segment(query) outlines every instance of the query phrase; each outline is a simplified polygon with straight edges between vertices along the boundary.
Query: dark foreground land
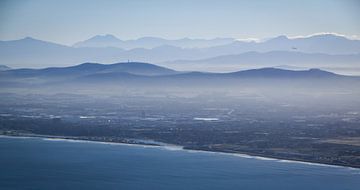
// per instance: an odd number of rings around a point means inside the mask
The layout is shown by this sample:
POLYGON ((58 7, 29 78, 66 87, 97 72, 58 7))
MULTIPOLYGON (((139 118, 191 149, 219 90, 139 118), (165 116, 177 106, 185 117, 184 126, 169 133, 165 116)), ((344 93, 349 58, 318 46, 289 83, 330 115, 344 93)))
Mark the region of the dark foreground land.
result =
POLYGON ((322 105, 320 100, 308 103, 280 101, 265 101, 260 97, 222 98, 210 97, 205 95, 201 96, 183 98, 177 97, 160 98, 154 97, 119 97, 93 98, 79 95, 59 94, 51 96, 41 95, 27 95, 1 94, 0 117, 0 135, 41 135, 73 139, 151 145, 160 145, 154 142, 160 142, 182 146, 186 149, 213 151, 231 153, 242 153, 260 156, 320 163, 355 167, 360 168, 360 116, 358 103, 342 101, 341 106, 328 104, 322 105))

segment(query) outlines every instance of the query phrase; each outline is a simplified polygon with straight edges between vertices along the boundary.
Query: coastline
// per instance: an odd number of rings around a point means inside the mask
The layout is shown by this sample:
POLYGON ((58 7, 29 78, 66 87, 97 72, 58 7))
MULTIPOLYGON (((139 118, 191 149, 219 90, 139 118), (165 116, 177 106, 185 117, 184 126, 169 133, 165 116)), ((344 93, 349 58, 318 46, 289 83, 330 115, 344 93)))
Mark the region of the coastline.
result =
POLYGON ((231 152, 212 150, 199 149, 189 148, 177 145, 158 142, 154 143, 145 143, 143 140, 131 139, 131 141, 125 142, 103 141, 96 140, 92 140, 87 138, 67 136, 44 135, 32 134, 19 133, 17 134, 0 134, 0 138, 4 137, 5 138, 37 138, 45 140, 55 141, 60 140, 58 141, 77 142, 96 143, 112 145, 135 146, 143 147, 156 148, 163 148, 167 150, 176 151, 198 152, 203 153, 218 154, 243 158, 263 160, 266 161, 275 161, 285 163, 290 163, 310 165, 326 167, 343 168, 354 170, 360 170, 360 167, 357 167, 349 165, 341 165, 331 164, 319 162, 312 162, 307 160, 297 159, 289 159, 267 155, 253 153, 243 152, 231 152))
POLYGON ((96 143, 117 144, 131 145, 148 146, 159 147, 163 143, 156 143, 154 140, 154 143, 150 142, 147 142, 143 140, 131 139, 123 139, 123 141, 107 141, 103 139, 101 140, 88 138, 88 137, 65 136, 47 135, 31 134, 25 133, 19 133, 15 134, 0 134, 0 137, 4 137, 23 138, 40 138, 48 140, 65 140, 69 141, 88 142, 96 143))
POLYGON ((297 159, 289 159, 282 157, 277 157, 269 155, 260 154, 245 152, 228 152, 222 151, 194 149, 190 149, 184 148, 184 150, 200 152, 217 153, 219 154, 230 155, 245 158, 262 160, 269 161, 274 161, 286 163, 295 163, 309 165, 339 168, 346 168, 356 170, 360 170, 360 167, 356 167, 351 165, 340 165, 331 164, 320 162, 312 162, 307 160, 297 159))

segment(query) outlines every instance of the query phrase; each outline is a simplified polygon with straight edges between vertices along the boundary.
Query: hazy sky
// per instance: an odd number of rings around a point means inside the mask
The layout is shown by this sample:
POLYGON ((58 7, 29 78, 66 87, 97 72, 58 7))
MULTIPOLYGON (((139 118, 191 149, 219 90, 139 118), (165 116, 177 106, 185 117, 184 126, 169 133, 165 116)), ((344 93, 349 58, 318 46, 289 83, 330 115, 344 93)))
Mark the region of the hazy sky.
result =
POLYGON ((0 40, 20 39, 27 36, 65 44, 71 44, 77 41, 83 40, 98 34, 113 34, 121 39, 132 39, 145 36, 153 36, 173 39, 186 37, 197 38, 231 37, 240 38, 265 38, 284 34, 289 36, 306 35, 322 32, 333 32, 351 36, 355 35, 360 37, 360 0, 257 0, 147 0, 62 0, 0 0, 0 40))

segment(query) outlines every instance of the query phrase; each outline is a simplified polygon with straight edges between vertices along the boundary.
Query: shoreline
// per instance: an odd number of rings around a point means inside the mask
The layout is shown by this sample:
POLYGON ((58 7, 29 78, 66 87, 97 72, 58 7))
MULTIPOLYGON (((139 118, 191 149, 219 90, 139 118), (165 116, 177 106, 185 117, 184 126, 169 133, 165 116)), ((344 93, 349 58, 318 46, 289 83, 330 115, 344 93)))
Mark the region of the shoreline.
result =
POLYGON ((132 139, 121 139, 124 141, 110 141, 94 139, 81 137, 71 136, 66 136, 46 135, 34 134, 22 133, 19 133, 15 134, 0 134, 0 137, 5 137, 24 138, 41 138, 49 140, 59 140, 78 141, 88 142, 101 143, 107 143, 107 144, 111 143, 116 144, 133 145, 146 146, 150 146, 157 147, 162 146, 163 143, 153 141, 151 142, 145 142, 144 140, 132 139))
POLYGON ((260 154, 251 153, 245 152, 235 152, 215 151, 210 150, 194 149, 188 149, 184 148, 184 150, 200 152, 215 153, 235 156, 243 158, 255 159, 267 161, 275 161, 285 163, 295 163, 309 165, 338 168, 345 168, 355 170, 360 170, 360 167, 356 167, 349 165, 338 165, 325 163, 319 162, 313 162, 305 160, 297 159, 287 159, 282 157, 278 157, 260 154))
POLYGON ((197 152, 203 153, 218 154, 243 158, 254 159, 268 161, 275 161, 285 163, 292 163, 310 165, 326 167, 341 168, 345 168, 353 170, 360 170, 360 167, 356 167, 348 165, 338 165, 319 162, 311 162, 306 160, 296 159, 289 159, 278 157, 259 154, 243 152, 229 152, 212 150, 194 149, 188 148, 181 146, 177 145, 157 142, 159 144, 149 143, 145 143, 141 140, 137 141, 132 139, 131 142, 123 142, 105 141, 93 140, 79 137, 65 136, 46 135, 30 134, 16 134, 12 135, 6 134, 0 134, 0 139, 1 137, 10 138, 37 138, 45 140, 55 141, 57 140, 62 141, 75 142, 98 143, 112 145, 135 146, 139 146, 144 148, 148 147, 155 148, 163 148, 167 150, 176 151, 184 151, 196 153, 197 152))

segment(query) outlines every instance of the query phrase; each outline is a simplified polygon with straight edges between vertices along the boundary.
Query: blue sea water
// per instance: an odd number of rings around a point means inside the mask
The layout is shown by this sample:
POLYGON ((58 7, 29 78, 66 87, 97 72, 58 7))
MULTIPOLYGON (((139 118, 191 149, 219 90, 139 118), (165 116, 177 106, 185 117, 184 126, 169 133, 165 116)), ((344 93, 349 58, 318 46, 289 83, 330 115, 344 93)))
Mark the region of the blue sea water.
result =
POLYGON ((238 190, 242 189, 255 190, 268 189, 283 190, 308 190, 312 189, 337 190, 360 190, 360 170, 343 167, 335 167, 319 165, 312 165, 301 163, 249 158, 223 154, 191 151, 154 147, 134 146, 78 141, 54 140, 35 138, 20 138, 0 137, 0 190, 17 189, 28 189, 41 190, 62 189, 75 190, 108 189, 124 190, 129 189, 140 190, 144 189, 159 190, 189 190, 193 189, 200 190, 224 190, 231 189, 238 190))

